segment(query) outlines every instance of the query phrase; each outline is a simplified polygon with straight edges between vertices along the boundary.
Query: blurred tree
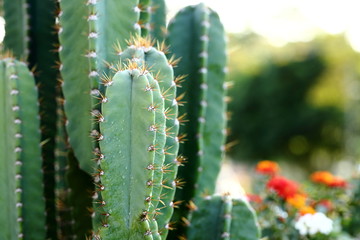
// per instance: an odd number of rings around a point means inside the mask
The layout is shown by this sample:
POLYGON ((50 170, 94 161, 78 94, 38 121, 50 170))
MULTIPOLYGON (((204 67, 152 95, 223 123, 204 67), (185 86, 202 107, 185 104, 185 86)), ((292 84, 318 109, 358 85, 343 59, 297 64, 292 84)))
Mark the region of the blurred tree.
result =
MULTIPOLYGON (((321 52, 309 49, 305 51, 300 51, 294 56, 285 61, 271 57, 261 58, 268 60, 266 64, 257 64, 258 71, 244 73, 236 72, 231 75, 235 85, 229 91, 229 96, 233 99, 229 104, 229 111, 233 114, 229 123, 231 131, 229 141, 238 142, 230 153, 238 158, 245 159, 283 159, 307 161, 319 150, 334 154, 342 151, 343 145, 342 131, 343 127, 343 111, 336 106, 321 106, 313 104, 309 99, 309 94, 320 78, 327 70, 326 63, 321 56, 321 52)), ((230 67, 234 67, 230 62, 230 67)))

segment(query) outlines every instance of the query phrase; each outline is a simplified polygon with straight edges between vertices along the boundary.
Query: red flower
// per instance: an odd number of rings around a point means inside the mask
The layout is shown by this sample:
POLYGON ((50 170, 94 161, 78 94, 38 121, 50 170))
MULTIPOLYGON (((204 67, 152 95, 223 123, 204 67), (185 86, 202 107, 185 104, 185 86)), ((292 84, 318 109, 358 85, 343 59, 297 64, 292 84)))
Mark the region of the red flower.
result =
POLYGON ((261 161, 257 164, 256 169, 255 169, 257 173, 265 175, 269 175, 272 176, 278 173, 279 172, 279 168, 278 164, 272 161, 264 160, 266 161, 261 161))
POLYGON ((343 179, 339 177, 335 177, 334 175, 332 182, 327 186, 332 187, 336 187, 343 188, 347 187, 347 182, 343 179))
POLYGON ((294 182, 285 178, 286 177, 279 176, 275 176, 269 180, 266 186, 269 190, 272 190, 276 192, 281 198, 285 199, 289 198, 294 197, 296 193, 298 193, 299 188, 296 182, 294 182))

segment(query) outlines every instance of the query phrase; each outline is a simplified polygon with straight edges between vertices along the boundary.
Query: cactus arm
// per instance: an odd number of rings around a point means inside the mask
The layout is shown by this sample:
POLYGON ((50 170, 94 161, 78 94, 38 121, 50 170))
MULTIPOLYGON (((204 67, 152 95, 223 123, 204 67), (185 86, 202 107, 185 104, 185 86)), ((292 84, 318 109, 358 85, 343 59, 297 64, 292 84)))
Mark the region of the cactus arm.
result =
POLYGON ((59 39, 61 44, 59 53, 62 64, 61 73, 64 81, 62 86, 65 100, 64 107, 68 119, 67 128, 69 136, 69 142, 74 149, 75 155, 79 160, 81 168, 90 174, 92 174, 94 166, 93 155, 94 140, 89 137, 92 130, 91 112, 93 98, 97 97, 96 95, 92 97, 90 92, 97 86, 93 86, 95 79, 99 76, 96 71, 96 67, 90 65, 90 61, 85 56, 91 51, 88 38, 93 36, 89 33, 88 17, 89 13, 89 7, 81 0, 76 3, 74 1, 65 0, 60 2, 61 11, 60 22, 60 28, 62 29, 59 33, 59 39), (74 8, 74 4, 76 4, 77 8, 74 8), (81 103, 81 107, 80 105, 75 103, 81 103))
POLYGON ((100 123, 100 129, 104 138, 100 143, 101 152, 104 156, 104 160, 101 163, 101 168, 104 173, 101 177, 101 183, 104 188, 101 194, 103 198, 105 213, 111 214, 103 219, 103 228, 100 229, 98 234, 104 239, 113 239, 117 238, 126 239, 152 239, 147 218, 147 215, 150 204, 153 176, 153 170, 149 166, 154 164, 154 157, 155 151, 154 147, 155 131, 150 131, 149 127, 155 124, 155 115, 153 107, 152 91, 145 90, 150 85, 146 75, 140 75, 140 70, 134 69, 117 72, 113 78, 113 84, 107 88, 106 92, 107 102, 102 104, 104 122, 100 123))
POLYGON ((199 200, 196 209, 192 213, 190 226, 187 230, 187 236, 189 240, 222 239, 228 239, 228 234, 226 234, 230 227, 231 218, 228 217, 229 212, 231 212, 232 207, 232 203, 231 199, 227 197, 215 196, 209 196, 199 200))
POLYGON ((230 240, 235 240, 239 239, 248 240, 256 240, 260 239, 261 232, 254 209, 251 207, 249 203, 243 200, 237 199, 233 201, 233 207, 231 217, 232 217, 230 237, 230 240))
POLYGON ((142 37, 146 37, 147 36, 150 29, 150 23, 151 11, 150 13, 151 7, 151 0, 139 0, 139 5, 141 10, 139 24, 140 22, 141 28, 141 35, 142 37))
POLYGON ((149 73, 148 78, 149 84, 153 89, 153 100, 154 104, 157 108, 155 114, 155 124, 156 132, 155 145, 157 149, 155 152, 154 165, 154 171, 152 195, 152 203, 149 209, 149 222, 151 229, 152 235, 155 240, 161 240, 158 229, 158 225, 156 221, 157 212, 159 211, 157 207, 161 199, 161 195, 163 183, 163 174, 164 168, 163 168, 165 157, 165 148, 164 150, 166 139, 166 120, 164 106, 164 102, 158 82, 149 73))
POLYGON ((152 12, 150 18, 150 36, 154 39, 159 40, 157 41, 161 42, 165 40, 166 30, 166 7, 165 0, 152 0, 151 6, 151 10, 152 12))
POLYGON ((178 95, 185 94, 184 101, 186 105, 180 109, 179 116, 187 112, 189 123, 185 126, 180 128, 180 133, 187 133, 187 140, 180 149, 180 153, 189 159, 186 168, 179 168, 179 177, 186 179, 186 183, 183 188, 176 192, 180 199, 188 201, 194 197, 195 186, 198 176, 198 168, 200 164, 202 149, 202 137, 205 115, 205 106, 201 104, 206 96, 206 88, 202 87, 206 82, 206 58, 198 58, 202 52, 207 51, 207 42, 201 40, 203 36, 207 36, 207 28, 201 24, 208 16, 204 6, 201 4, 194 7, 187 7, 177 15, 172 23, 169 27, 169 37, 170 51, 176 56, 181 58, 181 62, 175 70, 175 75, 188 75, 187 80, 179 90, 178 95), (191 34, 181 34, 181 32, 187 32, 191 34))
MULTIPOLYGON (((183 9, 173 18, 168 28, 169 33, 167 41, 170 46, 170 51, 177 57, 181 57, 181 61, 175 71, 175 75, 187 75, 186 81, 182 84, 182 88, 179 88, 178 96, 185 94, 183 100, 184 106, 179 109, 179 116, 185 114, 189 122, 184 126, 180 126, 180 134, 186 135, 186 140, 180 148, 179 153, 189 159, 184 167, 179 169, 178 178, 185 179, 185 183, 182 189, 177 190, 175 197, 176 201, 181 201, 188 202, 194 197, 195 193, 196 184, 203 154, 202 149, 203 141, 202 137, 203 133, 205 118, 205 105, 203 103, 206 96, 206 90, 207 63, 207 58, 201 58, 202 53, 207 52, 208 28, 202 23, 208 20, 209 10, 202 4, 194 6, 190 6, 183 9), (182 34, 184 32, 189 34, 182 34)), ((188 210, 184 203, 174 213, 173 221, 179 222, 183 217, 187 217, 188 210)), ((183 230, 183 226, 177 225, 177 230, 172 234, 179 235, 183 230)))
POLYGON ((27 4, 25 0, 4 0, 3 4, 4 12, 4 18, 6 22, 5 29, 6 33, 4 41, 5 48, 9 50, 13 53, 16 58, 26 60, 29 52, 28 47, 28 23, 27 4))
POLYGON ((11 93, 11 86, 9 85, 8 76, 6 76, 6 63, 3 61, 0 62, 0 111, 2 117, 0 121, 1 125, 0 126, 4 137, 0 139, 0 151, 4 154, 0 159, 0 189, 2 193, 0 196, 0 206, 3 212, 0 216, 0 239, 10 239, 8 240, 18 239, 19 230, 19 226, 17 222, 18 215, 17 214, 15 189, 16 189, 15 174, 15 166, 16 156, 14 152, 16 139, 14 138, 15 132, 15 127, 13 113, 11 109, 12 105, 10 91, 11 93))
POLYGON ((127 47, 126 41, 130 39, 130 36, 140 35, 141 26, 138 24, 141 10, 138 6, 139 4, 139 0, 132 0, 122 1, 114 0, 100 1, 96 2, 97 20, 98 37, 97 42, 99 71, 100 73, 107 72, 105 63, 113 63, 117 61, 117 57, 113 51, 113 47, 118 44, 123 48, 127 47))
MULTIPOLYGON (((179 145, 177 138, 179 127, 179 121, 177 120, 178 110, 178 105, 175 99, 176 97, 176 85, 174 81, 174 74, 172 66, 169 65, 164 53, 153 49, 145 53, 145 61, 149 67, 151 72, 156 76, 162 93, 163 93, 165 100, 165 108, 167 113, 166 126, 166 141, 165 148, 167 152, 164 162, 165 170, 163 177, 163 180, 165 187, 162 188, 161 197, 161 201, 166 205, 162 206, 160 203, 160 210, 161 214, 157 216, 157 220, 162 239, 165 239, 167 235, 169 224, 173 211, 173 200, 176 188, 174 184, 178 169, 177 156, 179 145)), ((157 202, 153 203, 157 205, 157 202)))
POLYGON ((45 203, 43 197, 43 189, 42 182, 43 178, 42 169, 42 162, 40 144, 40 134, 39 130, 40 126, 40 122, 38 117, 39 111, 37 101, 38 94, 35 86, 35 82, 34 78, 27 68, 27 66, 23 63, 15 61, 16 74, 18 77, 16 78, 17 88, 20 94, 18 96, 18 104, 20 107, 17 118, 21 120, 21 136, 20 141, 21 151, 20 158, 22 163, 21 168, 21 176, 22 201, 23 235, 30 239, 41 239, 45 238, 45 203), (36 221, 33 220, 34 217, 36 221))
POLYGON ((225 74, 224 70, 226 66, 226 47, 224 29, 217 14, 211 10, 208 24, 209 28, 209 44, 207 54, 203 54, 202 56, 208 59, 207 68, 207 92, 204 104, 206 105, 205 116, 205 122, 203 136, 203 147, 202 152, 203 154, 201 162, 199 176, 197 184, 196 196, 200 198, 202 194, 214 194, 215 191, 216 181, 218 175, 221 167, 221 163, 224 156, 226 132, 226 114, 225 91, 225 74))

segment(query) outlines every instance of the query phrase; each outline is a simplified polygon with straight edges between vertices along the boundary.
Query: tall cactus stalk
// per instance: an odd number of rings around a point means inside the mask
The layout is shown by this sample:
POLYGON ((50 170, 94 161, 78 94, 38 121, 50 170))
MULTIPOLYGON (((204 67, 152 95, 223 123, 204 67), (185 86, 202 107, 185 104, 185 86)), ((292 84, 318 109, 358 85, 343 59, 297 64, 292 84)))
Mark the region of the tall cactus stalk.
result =
MULTIPOLYGON (((179 65, 175 72, 179 75, 187 75, 186 80, 179 90, 179 94, 184 94, 184 107, 180 108, 180 114, 187 114, 189 123, 180 128, 180 133, 185 134, 187 139, 180 150, 180 154, 184 155, 188 160, 184 168, 180 168, 179 177, 187 180, 184 186, 177 194, 176 199, 186 202, 195 200, 203 195, 210 195, 214 193, 216 179, 220 169, 221 161, 224 155, 225 132, 226 120, 225 113, 226 109, 224 88, 226 59, 225 47, 224 30, 216 13, 202 4, 186 7, 175 16, 171 21, 169 28, 168 42, 172 53, 181 58, 179 65), (180 34, 185 31, 190 34, 180 34)), ((176 221, 186 216, 186 204, 183 204, 176 215, 176 221)))
POLYGON ((0 61, 1 67, 1 101, 2 115, 6 117, 1 122, 2 129, 5 134, 4 142, 0 144, 3 152, 5 156, 1 158, 1 168, 2 174, 1 188, 3 193, 0 202, 1 206, 5 211, 0 222, 2 230, 0 234, 0 239, 16 239, 25 237, 29 239, 45 239, 45 205, 43 197, 42 174, 41 166, 42 162, 40 144, 40 124, 38 116, 37 90, 35 87, 35 81, 31 72, 27 69, 26 65, 11 58, 5 58, 0 61), (37 218, 35 222, 33 218, 37 218))

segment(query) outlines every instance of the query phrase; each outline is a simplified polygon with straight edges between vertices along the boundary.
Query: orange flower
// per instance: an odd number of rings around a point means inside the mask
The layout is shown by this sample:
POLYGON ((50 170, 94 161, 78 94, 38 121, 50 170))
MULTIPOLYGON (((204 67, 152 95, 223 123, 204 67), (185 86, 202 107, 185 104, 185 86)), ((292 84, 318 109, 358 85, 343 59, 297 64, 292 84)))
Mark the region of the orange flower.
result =
POLYGON ((307 197, 303 194, 296 193, 295 195, 286 199, 286 202, 296 208, 299 209, 305 206, 307 197))
POLYGON ((324 171, 316 171, 318 172, 314 172, 310 177, 313 182, 318 183, 324 184, 326 185, 330 185, 333 181, 334 177, 330 172, 324 171))
POLYGON ((260 174, 273 176, 274 175, 278 173, 279 169, 279 168, 278 164, 272 161, 264 160, 266 161, 261 161, 257 164, 256 168, 256 172, 260 174))
POLYGON ((287 179, 285 177, 279 176, 275 176, 269 180, 266 186, 269 190, 272 190, 276 192, 281 198, 285 199, 293 197, 297 192, 298 194, 298 187, 297 183, 287 179))
POLYGON ((347 187, 347 182, 343 179, 339 177, 334 176, 330 173, 326 171, 319 171, 315 172, 311 175, 311 179, 313 182, 323 184, 329 187, 336 187, 343 188, 347 187))
POLYGON ((312 214, 316 213, 315 209, 309 206, 303 206, 303 207, 299 209, 300 216, 301 215, 312 214))
POLYGON ((339 177, 333 177, 333 181, 327 186, 334 187, 344 188, 347 187, 347 182, 343 179, 339 177))

